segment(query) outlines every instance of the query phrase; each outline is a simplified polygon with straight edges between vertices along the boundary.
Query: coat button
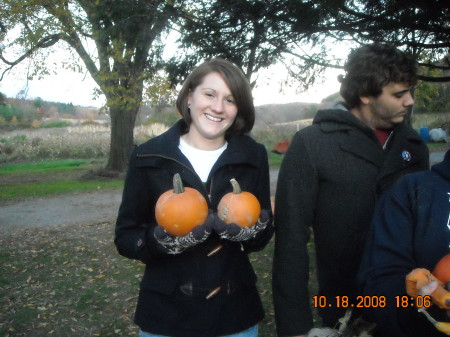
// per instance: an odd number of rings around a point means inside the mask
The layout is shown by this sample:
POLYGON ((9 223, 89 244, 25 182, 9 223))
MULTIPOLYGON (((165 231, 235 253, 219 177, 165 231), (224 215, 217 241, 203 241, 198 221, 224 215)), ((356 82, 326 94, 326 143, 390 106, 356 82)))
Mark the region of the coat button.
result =
POLYGON ((143 245, 143 241, 140 237, 140 239, 138 239, 137 243, 137 247, 141 247, 143 245))
POLYGON ((215 288, 209 292, 205 298, 208 300, 209 299, 218 294, 221 289, 221 287, 219 286, 215 288))
POLYGON ((211 250, 207 255, 207 257, 213 256, 215 254, 220 251, 223 247, 222 245, 218 245, 218 246, 211 250))

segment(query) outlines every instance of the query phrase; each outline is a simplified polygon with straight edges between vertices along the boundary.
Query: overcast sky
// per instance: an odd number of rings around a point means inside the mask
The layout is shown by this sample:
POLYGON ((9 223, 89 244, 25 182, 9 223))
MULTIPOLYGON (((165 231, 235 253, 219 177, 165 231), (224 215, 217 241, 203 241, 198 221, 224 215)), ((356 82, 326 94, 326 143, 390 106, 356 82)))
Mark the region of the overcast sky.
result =
MULTIPOLYGON (((0 91, 10 97, 15 97, 20 91, 26 91, 26 97, 31 99, 39 97, 47 101, 70 103, 76 105, 101 107, 104 103, 104 98, 100 97, 94 101, 94 88, 96 88, 96 84, 92 79, 89 74, 83 74, 66 71, 60 71, 58 75, 47 75, 41 80, 26 81, 26 71, 17 69, 13 74, 8 74, 0 83, 0 91)), ((261 81, 256 83, 261 83, 253 90, 255 106, 274 103, 307 102, 312 103, 319 103, 324 98, 338 91, 340 87, 336 76, 341 72, 334 70, 330 70, 327 74, 326 78, 323 84, 316 85, 305 93, 296 93, 294 88, 284 88, 284 92, 280 92, 280 85, 275 78, 270 81, 261 81), (271 84, 263 84, 268 82, 271 84)))
MULTIPOLYGON (((61 48, 45 57, 46 63, 51 73, 40 79, 27 80, 27 72, 30 67, 30 60, 25 60, 5 75, 0 84, 0 91, 10 97, 16 97, 19 92, 25 92, 27 98, 33 99, 39 97, 46 101, 69 103, 76 105, 101 107, 105 101, 103 95, 94 100, 94 90, 97 86, 88 72, 79 73, 64 69, 64 65, 71 65, 70 55, 61 48)), ((343 71, 330 69, 326 71, 324 83, 319 83, 306 92, 302 93, 296 92, 296 88, 285 88, 280 93, 280 76, 283 72, 283 68, 276 66, 257 77, 257 85, 253 92, 255 105, 297 102, 320 103, 322 99, 338 91, 340 87, 336 77, 343 71)), ((0 65, 0 70, 4 69, 4 65, 0 65)))

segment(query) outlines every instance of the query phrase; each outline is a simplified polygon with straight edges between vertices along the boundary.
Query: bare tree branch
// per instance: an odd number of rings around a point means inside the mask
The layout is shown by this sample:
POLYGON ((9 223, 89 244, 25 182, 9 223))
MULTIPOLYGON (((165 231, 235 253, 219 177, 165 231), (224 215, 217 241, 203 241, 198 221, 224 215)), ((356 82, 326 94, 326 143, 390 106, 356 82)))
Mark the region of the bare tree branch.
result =
POLYGON ((422 75, 418 75, 417 78, 424 81, 428 82, 432 82, 436 83, 441 82, 450 82, 450 76, 439 77, 435 77, 422 75))
POLYGON ((14 61, 9 61, 4 58, 2 50, 0 48, 0 60, 6 64, 10 66, 5 70, 2 73, 0 77, 0 82, 6 73, 21 62, 32 55, 35 52, 40 49, 45 48, 51 47, 63 38, 63 34, 54 34, 45 37, 36 43, 33 47, 28 50, 14 61))

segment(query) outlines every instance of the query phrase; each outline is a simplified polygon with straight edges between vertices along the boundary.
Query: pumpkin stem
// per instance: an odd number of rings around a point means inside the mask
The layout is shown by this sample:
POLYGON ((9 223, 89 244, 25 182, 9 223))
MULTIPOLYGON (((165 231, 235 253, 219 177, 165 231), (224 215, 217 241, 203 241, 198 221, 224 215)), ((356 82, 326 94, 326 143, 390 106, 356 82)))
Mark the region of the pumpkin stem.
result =
POLYGON ((236 194, 240 194, 242 192, 241 189, 241 188, 239 184, 236 179, 232 178, 230 181, 231 185, 232 183, 233 189, 233 193, 236 194))
POLYGON ((184 192, 184 188, 180 175, 177 173, 176 173, 173 178, 173 182, 174 192, 176 194, 180 194, 184 192))

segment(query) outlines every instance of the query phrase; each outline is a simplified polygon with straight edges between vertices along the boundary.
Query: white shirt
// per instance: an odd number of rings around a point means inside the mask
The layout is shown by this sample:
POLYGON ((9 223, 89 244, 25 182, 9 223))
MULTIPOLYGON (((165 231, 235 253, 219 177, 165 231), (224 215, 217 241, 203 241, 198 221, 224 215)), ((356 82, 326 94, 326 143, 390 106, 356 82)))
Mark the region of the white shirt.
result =
POLYGON ((179 148, 181 151, 188 159, 192 165, 195 171, 199 176, 203 183, 207 181, 209 174, 213 166, 217 160, 227 147, 227 141, 221 148, 214 150, 202 150, 195 148, 191 146, 185 141, 180 137, 180 141, 179 148))

